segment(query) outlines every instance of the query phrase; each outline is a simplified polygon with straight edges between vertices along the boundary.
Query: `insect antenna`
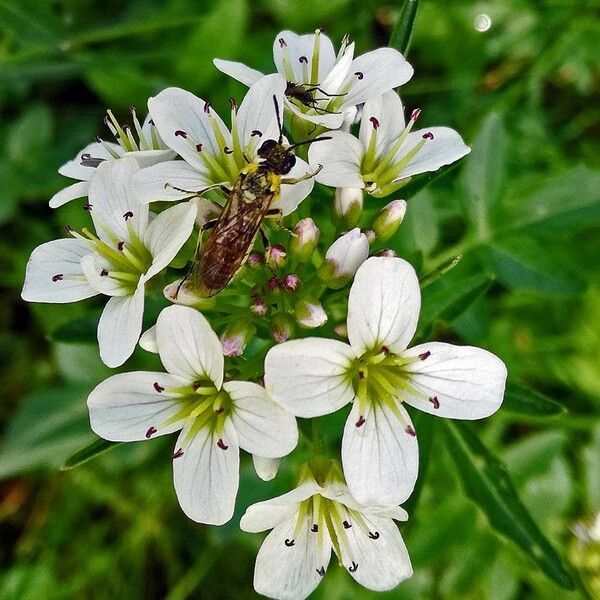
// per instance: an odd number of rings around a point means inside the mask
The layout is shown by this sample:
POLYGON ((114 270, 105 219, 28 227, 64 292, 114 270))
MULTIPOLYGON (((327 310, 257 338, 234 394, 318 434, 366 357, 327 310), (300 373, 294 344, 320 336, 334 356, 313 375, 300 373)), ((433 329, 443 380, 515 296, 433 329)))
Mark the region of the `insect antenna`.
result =
POLYGON ((273 95, 273 100, 275 108, 277 120, 279 131, 279 136, 278 143, 281 144, 283 139, 283 127, 281 117, 279 110, 279 104, 275 95, 273 95))
POLYGON ((318 137, 314 139, 305 140, 291 145, 286 149, 288 150, 293 149, 299 146, 319 141, 324 141, 332 139, 332 137, 330 136, 325 136, 321 137, 318 137))

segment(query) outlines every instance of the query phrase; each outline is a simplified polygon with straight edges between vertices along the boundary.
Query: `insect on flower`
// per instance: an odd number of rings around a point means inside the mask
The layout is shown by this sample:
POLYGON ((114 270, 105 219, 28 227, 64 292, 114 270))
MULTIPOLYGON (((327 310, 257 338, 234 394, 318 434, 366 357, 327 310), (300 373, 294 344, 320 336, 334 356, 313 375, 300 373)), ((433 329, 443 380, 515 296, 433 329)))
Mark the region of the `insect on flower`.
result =
POLYGON ((189 291, 200 297, 212 297, 228 285, 243 264, 251 248, 262 221, 267 216, 281 216, 281 209, 272 206, 279 199, 281 184, 294 184, 313 177, 321 169, 320 165, 315 171, 296 178, 282 178, 295 166, 296 158, 293 150, 300 145, 331 138, 323 137, 301 142, 287 146, 283 144, 283 131, 277 98, 273 95, 273 99, 279 127, 279 139, 266 139, 256 152, 261 162, 248 162, 229 194, 229 197, 221 214, 217 219, 207 222, 202 229, 212 229, 211 235, 204 246, 198 246, 194 263, 189 274, 181 283, 174 298, 184 283, 189 291))
POLYGON ((331 98, 344 96, 347 94, 330 94, 321 89, 318 85, 313 85, 300 83, 296 83, 288 81, 286 85, 285 96, 290 100, 294 100, 308 108, 314 109, 317 114, 339 114, 340 111, 329 110, 322 105, 324 100, 325 107, 328 104, 331 98), (317 92, 321 94, 321 98, 317 97, 317 92))

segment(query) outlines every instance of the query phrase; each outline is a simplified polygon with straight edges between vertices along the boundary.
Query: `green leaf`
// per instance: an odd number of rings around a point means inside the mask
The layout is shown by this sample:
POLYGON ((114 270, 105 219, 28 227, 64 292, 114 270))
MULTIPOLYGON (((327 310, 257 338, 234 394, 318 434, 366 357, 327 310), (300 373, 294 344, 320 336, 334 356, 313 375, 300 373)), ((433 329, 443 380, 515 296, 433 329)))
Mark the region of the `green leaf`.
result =
POLYGON ((76 450, 92 440, 93 436, 89 428, 86 402, 87 388, 76 386, 70 386, 46 390, 26 396, 21 401, 21 405, 8 424, 0 451, 0 478, 4 478, 43 467, 58 467, 76 450))
POLYGON ((583 166, 579 166, 567 172, 550 179, 545 185, 523 200, 509 211, 505 228, 511 230, 535 228, 535 232, 544 231, 566 231, 600 222, 600 171, 591 170, 583 166))
POLYGON ((408 50, 416 16, 418 5, 418 0, 403 0, 398 19, 395 27, 390 39, 389 46, 395 48, 405 56, 408 50))
POLYGON ((219 73, 212 63, 216 48, 220 49, 217 55, 222 58, 236 58, 239 49, 246 38, 245 33, 248 17, 248 6, 246 0, 220 0, 209 14, 205 16, 192 34, 184 47, 176 64, 177 73, 183 81, 193 81, 194 89, 200 89, 215 79, 219 73))
POLYGON ((493 242, 483 248, 485 256, 490 267, 501 281, 512 288, 551 294, 561 294, 568 295, 582 292, 585 287, 579 276, 564 264, 560 256, 549 246, 531 237, 522 234, 503 238, 493 242))
POLYGON ((0 0, 0 24, 1 28, 12 35, 19 42, 25 46, 29 47, 33 45, 50 48, 58 46, 58 23, 47 2, 37 2, 31 1, 27 2, 6 0, 0 0))
POLYGON ((422 289, 422 300, 419 329, 421 335, 435 320, 439 319, 450 322, 459 316, 480 296, 488 289, 492 282, 492 278, 484 272, 469 276, 451 271, 422 289))
POLYGON ((477 136, 472 145, 472 151, 464 169, 462 181, 467 197, 466 202, 468 216, 479 232, 485 237, 490 226, 489 222, 490 212, 501 196, 506 175, 506 149, 507 145, 506 132, 502 121, 499 115, 492 113, 483 122, 477 136))
POLYGON ((61 470, 69 470, 75 468, 112 449, 123 443, 121 442, 113 442, 105 440, 101 438, 98 438, 83 448, 74 453, 65 461, 61 467, 61 470))
POLYGON ((505 396, 503 404, 503 409, 517 414, 543 416, 551 416, 558 415, 565 412, 565 408, 558 403, 537 392, 519 384, 509 381, 505 392, 505 396))
POLYGON ((51 334, 51 339, 58 342, 73 343, 97 343, 97 327, 100 316, 100 311, 91 311, 83 317, 75 319, 57 327, 51 334))
POLYGON ((519 498, 504 466, 481 442, 468 423, 444 420, 449 453, 454 461, 466 492, 487 516, 492 527, 499 533, 510 539, 524 551, 547 576, 563 588, 571 590, 575 588, 575 582, 565 567, 560 557, 542 533, 519 498))

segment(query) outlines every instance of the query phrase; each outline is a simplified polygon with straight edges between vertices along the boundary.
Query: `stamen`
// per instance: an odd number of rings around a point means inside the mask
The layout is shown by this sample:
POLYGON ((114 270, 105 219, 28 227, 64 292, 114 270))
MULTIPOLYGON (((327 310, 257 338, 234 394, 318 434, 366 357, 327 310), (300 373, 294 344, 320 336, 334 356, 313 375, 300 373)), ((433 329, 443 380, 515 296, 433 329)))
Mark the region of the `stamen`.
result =
POLYGON ((358 376, 360 380, 364 380, 365 376, 365 372, 363 370, 359 370, 358 375, 358 376))
POLYGON ((353 560, 350 567, 348 567, 348 571, 352 573, 356 572, 358 568, 358 564, 354 561, 353 560))
POLYGON ((100 273, 100 276, 103 277, 108 276, 109 274, 108 270, 107 270, 103 268, 100 273))
POLYGON ((202 143, 197 143, 195 147, 197 152, 201 152, 202 151, 202 147, 203 147, 202 143))
POLYGON ((219 408, 215 408, 215 411, 214 409, 215 414, 220 414, 224 412, 224 407, 217 407, 219 408))
POLYGON ((416 437, 416 432, 412 426, 410 425, 409 425, 405 428, 405 432, 413 437, 416 437))
POLYGON ((287 44, 284 39, 285 38, 279 38, 278 41, 281 48, 283 48, 287 46, 287 44))
POLYGON ((119 251, 123 251, 125 243, 124 241, 120 241, 119 243, 118 241, 117 247, 119 251))
POLYGON ((421 110, 420 108, 416 108, 411 112, 410 119, 411 121, 416 122, 420 116, 421 112, 421 110))
POLYGON ((253 130, 251 133, 251 137, 262 137, 262 132, 258 130, 253 130))
POLYGON ((173 454, 172 459, 174 460, 183 456, 184 454, 184 452, 182 448, 180 448, 173 454))
POLYGON ((325 570, 324 566, 320 566, 322 567, 316 569, 316 571, 322 578, 325 574, 325 570))
POLYGON ((352 527, 351 523, 350 523, 346 520, 344 520, 343 523, 343 527, 346 529, 348 529, 352 527))
POLYGON ((433 133, 429 132, 427 132, 422 135, 422 137, 423 139, 428 140, 433 140, 434 138, 434 137, 433 133))
POLYGON ((390 351, 388 347, 384 345, 384 346, 381 347, 381 352, 385 355, 387 356, 388 355, 390 351))
POLYGON ((360 415, 358 420, 355 424, 356 427, 358 428, 362 426, 363 426, 366 421, 362 415, 360 415))
POLYGON ((232 150, 227 146, 226 145, 223 149, 224 153, 229 155, 232 154, 233 154, 233 150, 232 150))
POLYGON ((166 389, 157 382, 154 382, 153 384, 153 388, 157 391, 155 392, 161 393, 166 389))
POLYGON ((157 429, 153 426, 152 426, 146 431, 145 436, 148 440, 149 438, 150 440, 151 436, 157 433, 157 429))
POLYGON ((430 397, 429 400, 433 405, 434 410, 435 409, 439 409, 440 405, 440 404, 439 400, 437 396, 433 396, 435 397, 430 397))
POLYGON ((187 139, 188 135, 187 132, 186 132, 182 130, 176 130, 173 134, 177 137, 181 137, 185 139, 187 139))
POLYGON ((368 535, 370 539, 376 540, 379 539, 380 535, 379 532, 371 532, 369 531, 368 535))
POLYGON ((203 109, 206 114, 208 114, 210 113, 210 109, 211 107, 209 102, 207 101, 205 101, 203 109))
POLYGON ((319 530, 318 524, 314 523, 316 524, 313 524, 310 530, 314 533, 317 533, 319 530))
POLYGON ((428 358, 431 354, 430 350, 425 352, 420 354, 419 353, 418 358, 423 361, 428 358))
POLYGON ((284 543, 287 547, 291 547, 295 545, 295 541, 294 539, 290 539, 286 538, 284 541, 284 543))
POLYGON ((298 59, 301 64, 307 64, 308 62, 308 58, 305 56, 300 56, 299 59, 298 59))
POLYGON ((373 116, 372 115, 369 119, 369 120, 372 124, 373 128, 377 130, 379 128, 380 124, 377 118, 373 116))
POLYGON ((221 438, 217 441, 217 446, 224 451, 228 449, 230 447, 226 445, 225 444, 221 438))
POLYGON ((88 202, 87 202, 83 204, 83 209, 87 211, 91 211, 93 207, 93 205, 88 202))
POLYGON ((123 216, 123 217, 125 220, 126 221, 134 216, 133 213, 134 212, 128 211, 123 216))
POLYGON ((237 110, 237 104, 235 99, 234 98, 230 98, 229 101, 231 110, 234 112, 238 111, 237 110))
POLYGON ((61 273, 57 274, 56 273, 53 277, 52 275, 52 281, 55 282, 61 281, 64 279, 64 275, 61 273))
POLYGON ((355 72, 354 74, 357 78, 358 80, 362 80, 364 78, 364 74, 361 72, 355 72))

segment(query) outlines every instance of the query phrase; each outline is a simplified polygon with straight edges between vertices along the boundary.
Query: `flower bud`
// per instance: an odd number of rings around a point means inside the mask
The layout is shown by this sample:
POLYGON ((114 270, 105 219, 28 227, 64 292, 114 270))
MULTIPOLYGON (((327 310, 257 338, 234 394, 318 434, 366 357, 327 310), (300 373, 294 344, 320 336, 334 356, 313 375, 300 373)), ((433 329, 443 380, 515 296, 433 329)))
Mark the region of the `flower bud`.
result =
POLYGON ((397 257, 397 253, 392 249, 383 249, 376 253, 375 256, 380 257, 397 257))
POLYGON ((394 235, 405 216, 407 205, 404 200, 394 200, 381 209, 375 218, 371 226, 377 237, 378 241, 384 242, 394 235))
POLYGON ((242 355, 246 346, 256 333, 256 329, 252 323, 246 319, 237 319, 229 323, 221 335, 220 339, 222 347, 223 355, 232 357, 242 355))
POLYGON ((253 314, 259 316, 263 316, 267 314, 268 310, 268 306, 263 298, 257 295, 256 295, 251 298, 250 310, 253 314))
POLYGON ((339 224, 348 229, 355 227, 359 221, 362 213, 363 203, 363 190, 360 188, 336 188, 334 202, 334 214, 339 224))
POLYGON ((267 250, 266 255, 266 261, 269 267, 273 269, 282 267, 285 265, 287 252, 283 246, 279 244, 271 245, 267 250))
POLYGON ((375 231, 374 231, 370 229, 367 229, 363 231, 363 232, 369 243, 369 245, 371 245, 376 241, 377 237, 375 231))
POLYGON ((335 241, 326 252, 325 259, 318 272, 320 277, 332 288, 340 288, 352 278, 362 263, 368 258, 369 252, 369 244, 366 236, 356 227, 342 236, 335 241))
POLYGON ((156 337, 156 325, 153 325, 140 336, 139 343, 140 347, 149 352, 157 354, 158 352, 158 347, 156 337))
POLYGON ((301 281, 297 275, 293 273, 290 273, 285 276, 282 281, 281 284, 284 290, 289 293, 293 293, 297 291, 300 287, 301 281))
POLYGON ((253 250, 248 256, 246 263, 248 266, 253 268, 262 266, 264 263, 264 255, 259 252, 253 250))
POLYGON ((299 262, 309 262, 316 247, 320 234, 319 230, 311 218, 306 218, 299 221, 294 228, 292 239, 290 245, 290 253, 294 255, 299 262))
POLYGON ((277 343, 282 343, 288 340, 293 333, 294 329, 294 325, 291 316, 286 313, 278 313, 273 316, 270 325, 270 334, 277 343))
POLYGON ((278 277, 274 276, 267 281, 267 289, 272 292, 280 288, 280 281, 278 277))
POLYGON ((335 333, 342 338, 347 339, 348 339, 348 331, 346 323, 338 323, 334 328, 335 333))
POLYGON ((281 460, 281 458, 266 458, 253 455, 252 457, 255 470, 258 476, 264 481, 271 481, 277 474, 281 460))
POLYGON ((317 301, 306 299, 300 299, 295 306, 295 314, 297 322, 303 327, 308 328, 314 328, 322 326, 327 322, 328 318, 321 304, 317 301))

